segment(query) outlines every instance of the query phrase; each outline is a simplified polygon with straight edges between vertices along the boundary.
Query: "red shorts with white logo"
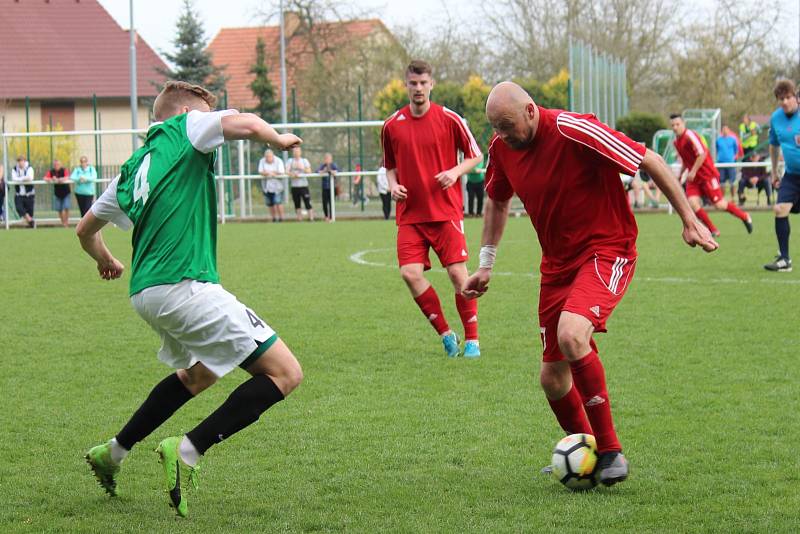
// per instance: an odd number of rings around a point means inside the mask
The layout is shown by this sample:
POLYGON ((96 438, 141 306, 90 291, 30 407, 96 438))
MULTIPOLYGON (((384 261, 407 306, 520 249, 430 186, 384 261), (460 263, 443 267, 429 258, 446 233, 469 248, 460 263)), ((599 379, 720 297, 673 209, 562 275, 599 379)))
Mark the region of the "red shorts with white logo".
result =
POLYGON ((686 197, 695 196, 705 197, 710 203, 715 204, 724 198, 724 193, 721 188, 718 178, 705 179, 696 177, 695 180, 686 182, 686 197))
POLYGON ((419 263, 423 264, 425 270, 431 269, 428 249, 432 248, 437 255, 443 267, 468 260, 468 256, 462 220, 457 221, 448 221, 402 225, 398 227, 397 244, 397 253, 399 265, 419 263))
MULTIPOLYGON (((606 253, 597 253, 578 269, 570 282, 558 285, 542 284, 540 289, 539 312, 540 333, 543 345, 543 361, 547 362, 562 361, 564 357, 559 348, 557 338, 558 323, 562 312, 566 311, 580 315, 588 319, 594 327, 595 332, 605 332, 606 321, 622 298, 634 273, 636 256, 628 258, 606 253)), ((596 350, 593 340, 590 345, 596 350)))

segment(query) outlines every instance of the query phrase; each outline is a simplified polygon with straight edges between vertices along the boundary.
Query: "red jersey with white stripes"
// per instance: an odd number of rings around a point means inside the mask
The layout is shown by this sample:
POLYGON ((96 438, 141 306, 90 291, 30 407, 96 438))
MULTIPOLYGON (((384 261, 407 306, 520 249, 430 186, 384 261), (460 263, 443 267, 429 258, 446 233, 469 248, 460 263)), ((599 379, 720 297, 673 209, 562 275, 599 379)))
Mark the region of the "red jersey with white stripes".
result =
POLYGON ((684 167, 690 169, 694 166, 696 159, 704 154, 706 155, 705 159, 696 173, 696 179, 706 180, 710 180, 714 178, 719 178, 720 175, 713 162, 713 159, 708 152, 707 148, 698 134, 694 131, 686 128, 683 134, 674 139, 674 145, 680 157, 684 167))
POLYGON ((440 172, 451 169, 458 164, 458 151, 462 151, 466 159, 481 156, 481 151, 465 122, 457 113, 432 102, 429 109, 421 118, 412 116, 409 105, 402 108, 385 121, 381 135, 383 150, 383 165, 387 170, 396 169, 398 183, 407 188, 407 199, 396 204, 396 220, 398 225, 463 220, 463 198, 459 182, 443 190, 434 177, 440 172))
POLYGON ((629 258, 635 257, 635 243, 638 232, 619 174, 634 175, 644 157, 645 147, 603 124, 593 115, 583 115, 538 107, 539 123, 533 142, 524 150, 514 150, 496 136, 491 140, 485 187, 490 198, 500 201, 509 200, 515 192, 521 199, 535 229, 542 249, 542 283, 559 283, 570 277, 597 252, 610 253, 629 258))

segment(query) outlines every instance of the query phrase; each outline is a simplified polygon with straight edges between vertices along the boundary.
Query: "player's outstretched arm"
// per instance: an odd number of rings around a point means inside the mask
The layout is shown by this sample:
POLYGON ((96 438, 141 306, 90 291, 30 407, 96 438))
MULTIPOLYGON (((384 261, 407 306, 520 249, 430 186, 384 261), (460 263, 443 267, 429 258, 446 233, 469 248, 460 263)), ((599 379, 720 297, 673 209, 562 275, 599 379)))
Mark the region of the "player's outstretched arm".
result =
POLYGON ((479 269, 466 280, 462 289, 462 295, 468 299, 473 299, 481 296, 487 291, 496 254, 497 247, 502 237, 509 213, 511 200, 496 201, 488 197, 484 213, 484 226, 482 236, 482 244, 479 256, 479 269))
POLYGON ((779 180, 778 173, 778 168, 780 153, 780 147, 770 144, 769 147, 769 155, 771 163, 771 174, 772 182, 775 183, 779 180))
POLYGON ((717 249, 719 245, 715 241, 708 230, 697 218, 693 212, 683 191, 680 187, 671 170, 660 156, 648 148, 640 167, 649 174, 658 187, 665 195, 683 222, 683 240, 692 247, 699 245, 707 252, 711 252, 717 249))
POLYGON ((280 134, 271 126, 265 121, 256 115, 251 113, 239 113, 225 116, 221 119, 224 139, 229 140, 235 140, 246 139, 267 144, 280 150, 287 150, 302 143, 302 139, 292 134, 280 134))
POLYGON ((111 253, 103 241, 100 231, 108 222, 93 215, 92 211, 88 211, 86 215, 80 221, 76 229, 76 233, 80 241, 82 247, 97 263, 97 267, 100 277, 107 280, 117 279, 123 275, 124 267, 111 253))

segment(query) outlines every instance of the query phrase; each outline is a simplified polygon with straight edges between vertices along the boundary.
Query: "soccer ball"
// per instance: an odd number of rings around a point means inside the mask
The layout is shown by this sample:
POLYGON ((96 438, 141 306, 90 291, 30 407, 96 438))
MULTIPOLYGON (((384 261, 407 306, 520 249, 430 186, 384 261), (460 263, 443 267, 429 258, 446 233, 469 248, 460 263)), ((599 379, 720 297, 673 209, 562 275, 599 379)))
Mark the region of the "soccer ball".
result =
POLYGON ((595 474, 595 469, 597 461, 596 444, 594 436, 587 434, 574 434, 561 439, 554 448, 552 459, 552 475, 570 490, 587 490, 597 486, 597 481, 595 474))

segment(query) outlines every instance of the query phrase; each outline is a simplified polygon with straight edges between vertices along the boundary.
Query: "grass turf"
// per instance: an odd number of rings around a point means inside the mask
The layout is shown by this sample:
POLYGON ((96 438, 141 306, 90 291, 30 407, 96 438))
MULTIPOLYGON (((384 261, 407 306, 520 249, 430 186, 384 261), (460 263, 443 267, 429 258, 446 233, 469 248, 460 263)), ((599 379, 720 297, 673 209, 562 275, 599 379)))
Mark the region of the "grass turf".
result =
MULTIPOLYGON (((186 406, 132 452, 122 468, 118 498, 108 499, 94 482, 82 457, 89 447, 111 437, 168 370, 154 358, 159 341, 128 304, 126 281, 102 282, 72 233, 61 229, 0 232, 2 284, 0 410, 0 523, 4 532, 79 531, 153 532, 157 531, 566 532, 781 532, 795 530, 800 503, 795 442, 800 436, 796 425, 799 333, 792 321, 800 285, 796 274, 769 274, 760 267, 776 250, 770 214, 755 214, 756 233, 747 237, 740 222, 723 213, 712 214, 723 233, 721 250, 709 256, 682 244, 678 218, 664 215, 640 215, 639 262, 632 286, 598 341, 606 369, 619 434, 633 470, 630 480, 613 488, 573 495, 539 472, 561 434, 536 383, 540 346, 535 314, 539 250, 527 219, 510 219, 496 269, 513 274, 495 277, 480 307, 483 358, 447 360, 435 335, 413 303, 394 266, 394 224, 378 221, 302 224, 244 224, 220 226, 219 265, 223 284, 272 325, 300 359, 307 378, 298 390, 251 427, 210 450, 202 465, 200 492, 189 494, 189 520, 177 520, 168 506, 153 448, 161 438, 187 431, 211 411, 247 376, 238 370, 186 406), (351 261, 350 255, 364 250, 366 265, 351 261)), ((437 270, 430 274, 452 325, 460 328, 447 275, 437 270)), ((112 228, 104 233, 111 248, 128 265, 129 235, 112 228)), ((475 266, 481 222, 466 221, 475 266)))

